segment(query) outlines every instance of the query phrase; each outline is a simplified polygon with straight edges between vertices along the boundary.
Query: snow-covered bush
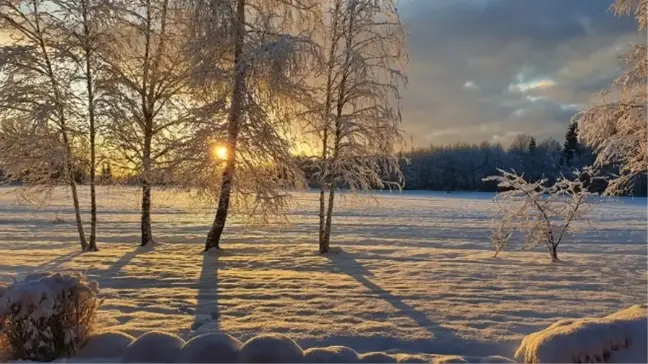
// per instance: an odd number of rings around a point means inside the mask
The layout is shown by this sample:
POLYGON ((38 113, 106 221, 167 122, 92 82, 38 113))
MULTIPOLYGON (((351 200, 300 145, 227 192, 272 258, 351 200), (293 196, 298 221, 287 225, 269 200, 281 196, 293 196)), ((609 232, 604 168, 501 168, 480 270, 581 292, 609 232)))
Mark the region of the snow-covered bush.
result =
POLYGON ((533 363, 557 362, 562 363, 644 363, 648 361, 646 347, 648 318, 646 305, 637 305, 603 318, 591 318, 567 320, 560 320, 541 331, 525 336, 515 354, 515 358, 520 362, 533 363))
POLYGON ((68 356, 74 354, 81 344, 92 331, 96 312, 100 303, 97 282, 89 281, 82 275, 40 273, 29 275, 23 280, 0 288, 0 342, 4 342, 12 359, 43 361, 50 361, 62 356, 68 356))
POLYGON ((263 334, 252 338, 244 343, 239 354, 238 359, 238 363, 295 363, 302 362, 304 354, 302 349, 295 341, 284 335, 278 334, 263 334))
POLYGON ((127 347, 122 356, 122 362, 127 363, 173 363, 182 348, 185 344, 184 340, 176 335, 168 333, 156 331, 151 331, 140 336, 127 347))
POLYGON ((494 220, 491 237, 495 247, 496 255, 504 248, 516 232, 520 232, 525 235, 524 248, 534 248, 542 244, 548 248, 552 261, 558 261, 557 249, 564 237, 573 231, 573 221, 583 218, 590 209, 591 203, 590 197, 597 194, 588 191, 589 185, 597 178, 589 167, 581 171, 575 171, 572 180, 562 176, 552 185, 548 185, 548 179, 543 179, 533 182, 528 181, 514 171, 510 172, 498 169, 501 175, 487 177, 483 181, 496 181, 502 191, 497 194, 496 199, 498 203, 498 218, 494 220))

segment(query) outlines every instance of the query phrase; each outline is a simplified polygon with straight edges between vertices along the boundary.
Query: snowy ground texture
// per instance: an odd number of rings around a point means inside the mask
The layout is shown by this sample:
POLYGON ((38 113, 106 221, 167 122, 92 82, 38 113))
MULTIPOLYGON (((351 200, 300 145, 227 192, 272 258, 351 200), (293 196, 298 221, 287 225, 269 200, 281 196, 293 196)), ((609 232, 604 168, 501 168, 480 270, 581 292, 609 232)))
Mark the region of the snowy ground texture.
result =
POLYGON ((15 205, 15 196, 0 190, 0 279, 9 280, 9 275, 45 271, 83 272, 99 283, 101 292, 107 298, 100 312, 100 327, 137 336, 154 329, 176 334, 186 340, 204 332, 223 331, 244 342, 259 333, 282 333, 294 339, 304 348, 345 344, 360 353, 376 351, 512 357, 523 336, 543 329, 563 318, 603 317, 647 300, 646 199, 622 199, 604 204, 576 237, 577 243, 568 240, 559 250, 560 263, 551 263, 546 250, 520 251, 514 247, 494 258, 488 239, 489 211, 493 210, 492 194, 384 193, 375 198, 347 197, 341 201, 334 227, 333 244, 343 250, 325 257, 317 254, 317 193, 302 193, 290 215, 293 224, 282 229, 245 227, 235 221, 227 227, 222 253, 215 255, 202 255, 202 244, 211 222, 214 210, 183 195, 160 191, 154 194, 153 228, 157 240, 163 243, 151 249, 138 249, 139 225, 137 190, 121 188, 100 188, 98 195, 100 210, 98 231, 100 252, 80 254, 73 215, 64 191, 55 192, 45 207, 15 205))

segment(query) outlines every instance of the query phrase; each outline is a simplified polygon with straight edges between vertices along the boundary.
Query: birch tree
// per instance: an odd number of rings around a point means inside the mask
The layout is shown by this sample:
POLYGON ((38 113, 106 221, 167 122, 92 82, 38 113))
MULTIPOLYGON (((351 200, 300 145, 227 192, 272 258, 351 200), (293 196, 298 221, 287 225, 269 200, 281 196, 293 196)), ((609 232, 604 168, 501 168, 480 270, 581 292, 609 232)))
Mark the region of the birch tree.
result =
MULTIPOLYGON (((218 142, 227 153, 222 163, 205 163, 217 171, 216 177, 207 182, 216 201, 216 214, 206 240, 205 250, 220 249, 220 240, 231 208, 247 213, 247 217, 262 216, 277 213, 288 203, 290 196, 285 189, 302 184, 300 173, 291 154, 291 143, 287 137, 289 127, 301 101, 307 98, 308 90, 302 87, 313 62, 317 57, 317 47, 313 44, 309 32, 315 15, 313 5, 308 0, 223 0, 199 4, 203 9, 196 11, 203 38, 200 43, 211 48, 203 51, 209 54, 224 54, 224 58, 214 59, 206 58, 221 71, 212 77, 204 77, 204 83, 213 88, 212 84, 226 78, 226 114, 223 119, 219 110, 213 112, 212 119, 219 125, 221 132, 218 142), (225 46, 224 53, 210 50, 225 46), (210 39, 220 40, 215 45, 210 39)), ((224 96, 215 91, 212 104, 224 96)), ((206 142, 202 150, 211 150, 206 142)), ((211 172, 202 175, 215 176, 211 172)))
POLYGON ((67 184, 70 188, 79 238, 82 250, 88 249, 81 214, 77 188, 74 175, 78 160, 74 149, 79 137, 79 119, 74 106, 74 93, 70 86, 74 80, 76 69, 66 56, 67 45, 55 25, 51 11, 57 8, 54 3, 38 0, 19 1, 0 0, 0 33, 8 35, 9 39, 0 49, 0 118, 1 122, 0 139, 3 152, 1 157, 6 174, 12 179, 22 181, 29 186, 47 187, 59 182, 67 184))
POLYGON ((151 189, 169 164, 175 149, 181 147, 191 136, 186 129, 192 118, 192 101, 189 90, 192 68, 186 56, 185 47, 187 34, 186 13, 182 5, 170 0, 125 0, 114 5, 113 10, 116 22, 113 32, 115 41, 105 47, 98 55, 106 65, 107 76, 104 85, 106 100, 100 106, 103 114, 111 120, 107 137, 107 145, 115 164, 123 169, 133 171, 138 175, 141 188, 141 246, 155 242, 151 226, 151 189))
POLYGON ((394 1, 354 0, 337 0, 324 3, 327 16, 323 37, 325 71, 322 82, 320 100, 311 130, 318 138, 320 153, 317 165, 320 185, 319 226, 319 251, 325 254, 329 249, 335 194, 338 188, 363 189, 401 187, 402 177, 395 151, 401 136, 398 126, 401 120, 400 109, 400 89, 407 82, 402 70, 406 59, 404 29, 400 21, 394 1))
POLYGON ((89 148, 90 210, 91 217, 88 250, 94 251, 98 250, 96 243, 97 215, 96 190, 97 145, 98 116, 97 105, 101 100, 100 80, 98 76, 103 65, 97 54, 100 49, 110 42, 111 38, 107 28, 111 25, 110 18, 110 7, 104 1, 90 0, 53 0, 54 7, 52 20, 57 28, 58 35, 66 45, 65 49, 68 57, 74 65, 77 73, 74 80, 77 89, 76 93, 80 105, 80 115, 84 120, 87 127, 87 137, 89 148))
MULTIPOLYGON (((632 48, 623 56, 626 67, 626 72, 616 79, 609 89, 603 91, 596 103, 577 116, 581 139, 596 149, 597 155, 595 164, 599 167, 609 164, 619 165, 620 174, 609 183, 606 193, 611 194, 621 193, 630 187, 634 177, 647 171, 648 161, 648 127, 646 123, 646 110, 648 102, 648 92, 646 88, 646 79, 648 75, 648 61, 646 44, 632 44, 632 48)), ((616 0, 610 8, 618 15, 635 15, 639 25, 639 31, 646 32, 648 15, 647 10, 648 0, 616 0)))

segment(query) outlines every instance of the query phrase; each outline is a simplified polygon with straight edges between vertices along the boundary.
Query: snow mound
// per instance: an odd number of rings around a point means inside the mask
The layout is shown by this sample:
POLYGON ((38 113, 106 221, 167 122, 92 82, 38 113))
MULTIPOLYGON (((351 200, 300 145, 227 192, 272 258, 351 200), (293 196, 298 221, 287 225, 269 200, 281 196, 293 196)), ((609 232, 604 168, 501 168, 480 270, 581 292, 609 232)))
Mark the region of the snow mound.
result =
POLYGON ((468 363, 469 361, 465 358, 461 356, 455 355, 442 355, 434 357, 431 361, 431 362, 436 364, 447 363, 468 363))
POLYGON ((278 334, 263 334, 252 338, 242 345, 238 358, 238 363, 296 363, 302 361, 304 354, 300 346, 293 340, 284 335, 278 334))
POLYGON ((138 338, 127 347, 122 357, 122 362, 127 363, 172 363, 185 343, 183 339, 175 335, 157 331, 153 331, 144 334, 138 338))
POLYGON ((515 354, 517 360, 529 363, 558 362, 588 363, 593 362, 647 362, 646 348, 648 315, 646 305, 638 305, 602 318, 593 318, 560 320, 543 330, 526 336, 515 354))
POLYGON ((429 358, 425 357, 424 355, 408 354, 397 354, 396 353, 395 358, 398 363, 428 363, 430 362, 429 358))
POLYGON ((92 334, 88 337, 85 344, 75 355, 78 358, 113 358, 121 356, 125 350, 135 339, 133 336, 117 331, 106 331, 92 334))
POLYGON ((500 356, 490 356, 486 357, 481 357, 479 361, 476 362, 480 363, 517 363, 514 360, 500 356))
POLYGON ((304 351, 304 362, 309 363, 354 363, 358 362, 358 354, 353 349, 343 346, 330 346, 328 347, 322 347, 310 348, 304 351))
POLYGON ((237 339, 225 333, 210 333, 197 336, 189 340, 181 349, 175 360, 176 363, 231 363, 236 362, 240 350, 243 344, 237 339))
POLYGON ((370 352, 363 354, 359 355, 359 362, 364 363, 395 363, 397 362, 395 358, 389 355, 382 352, 370 352))

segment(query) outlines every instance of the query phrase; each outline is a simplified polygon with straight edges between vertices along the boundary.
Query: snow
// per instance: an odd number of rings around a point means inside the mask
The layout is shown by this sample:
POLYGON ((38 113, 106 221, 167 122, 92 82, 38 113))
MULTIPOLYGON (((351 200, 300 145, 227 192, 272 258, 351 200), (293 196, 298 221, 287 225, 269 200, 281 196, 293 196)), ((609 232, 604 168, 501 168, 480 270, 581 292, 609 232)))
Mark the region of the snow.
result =
MULTIPOLYGON (((284 333, 304 348, 346 345, 361 354, 380 350, 392 355, 399 353, 430 353, 445 355, 512 357, 522 338, 562 319, 602 317, 645 301, 647 292, 646 198, 621 198, 604 204, 593 213, 591 224, 583 222, 575 235, 576 242, 566 240, 559 248, 561 263, 551 263, 545 250, 521 251, 513 247, 494 258, 488 237, 493 194, 411 192, 343 197, 334 218, 332 247, 341 247, 336 254, 322 256, 317 253, 317 193, 299 193, 296 205, 289 214, 292 226, 245 227, 237 215, 228 224, 220 254, 202 254, 204 239, 213 219, 214 206, 189 199, 186 195, 167 191, 153 191, 153 231, 160 244, 151 249, 139 249, 139 209, 136 189, 99 187, 99 252, 81 253, 76 238, 73 212, 63 190, 54 192, 50 205, 39 208, 13 204, 13 197, 0 192, 0 281, 9 282, 14 273, 21 280, 26 274, 45 271, 82 272, 98 282, 106 302, 100 308, 97 326, 104 330, 121 331, 136 337, 151 330, 169 331, 187 340, 201 333, 225 332, 242 341, 264 333, 284 333), (66 223, 51 223, 57 215, 66 223)), ((80 196, 88 196, 87 189, 81 189, 80 196)))
POLYGON ((185 343, 183 339, 173 334, 157 331, 152 331, 144 334, 131 343, 125 350, 120 360, 125 363, 173 363, 178 354, 185 343))
POLYGON ((554 362, 600 363, 605 362, 610 363, 647 362, 646 348, 648 323, 647 305, 636 305, 601 319, 591 318, 558 321, 544 330, 531 334, 524 338, 515 356, 517 360, 529 363, 554 362))
POLYGON ((236 362, 240 349, 243 344, 238 340, 230 335, 223 333, 209 333, 194 337, 183 346, 175 360, 176 363, 232 363, 236 362))
POLYGON ((264 334, 253 337, 242 345, 238 358, 238 363, 299 363, 303 361, 304 353, 301 347, 293 339, 281 334, 264 334))
POLYGON ((123 354, 125 350, 135 339, 133 336, 123 333, 115 331, 104 331, 90 335, 83 346, 78 350, 75 356, 78 358, 114 358, 119 357, 123 354))
POLYGON ((310 348, 305 350, 303 354, 304 358, 304 362, 309 363, 358 363, 358 353, 354 351, 354 350, 344 346, 330 346, 328 347, 310 348))

